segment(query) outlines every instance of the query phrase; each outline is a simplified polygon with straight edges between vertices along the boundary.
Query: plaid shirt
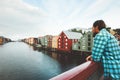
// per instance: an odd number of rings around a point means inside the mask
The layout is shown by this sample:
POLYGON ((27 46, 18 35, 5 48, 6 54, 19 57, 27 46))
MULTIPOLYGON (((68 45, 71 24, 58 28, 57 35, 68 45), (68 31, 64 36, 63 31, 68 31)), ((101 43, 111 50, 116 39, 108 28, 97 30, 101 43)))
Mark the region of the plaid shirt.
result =
POLYGON ((102 29, 95 37, 94 39, 94 43, 92 51, 92 55, 93 61, 98 62, 102 62, 102 64, 104 68, 104 77, 109 77, 113 79, 111 80, 120 80, 120 47, 117 41, 113 35, 112 35, 107 31, 105 30, 107 29, 102 29))

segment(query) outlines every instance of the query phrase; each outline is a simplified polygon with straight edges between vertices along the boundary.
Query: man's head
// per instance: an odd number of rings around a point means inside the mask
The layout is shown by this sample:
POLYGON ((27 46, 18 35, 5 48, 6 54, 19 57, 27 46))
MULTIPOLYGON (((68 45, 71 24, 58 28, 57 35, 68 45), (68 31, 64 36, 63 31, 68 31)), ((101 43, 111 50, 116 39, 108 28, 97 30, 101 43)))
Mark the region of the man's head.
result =
POLYGON ((107 27, 106 26, 106 25, 104 21, 102 20, 98 20, 94 22, 93 25, 92 30, 94 38, 96 34, 99 33, 100 30, 107 27))

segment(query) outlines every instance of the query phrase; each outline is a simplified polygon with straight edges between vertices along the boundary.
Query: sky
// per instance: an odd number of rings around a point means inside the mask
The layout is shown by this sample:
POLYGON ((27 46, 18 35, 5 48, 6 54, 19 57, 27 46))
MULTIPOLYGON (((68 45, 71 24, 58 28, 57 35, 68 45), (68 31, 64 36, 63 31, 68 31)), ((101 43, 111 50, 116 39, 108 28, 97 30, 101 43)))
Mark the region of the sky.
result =
POLYGON ((13 40, 21 39, 31 37, 39 37, 47 35, 58 35, 63 31, 74 28, 91 28, 94 21, 102 19, 103 20, 104 20, 107 25, 113 29, 118 28, 120 28, 120 0, 1 0, 0 3, 0 36, 4 36, 12 39, 13 40))

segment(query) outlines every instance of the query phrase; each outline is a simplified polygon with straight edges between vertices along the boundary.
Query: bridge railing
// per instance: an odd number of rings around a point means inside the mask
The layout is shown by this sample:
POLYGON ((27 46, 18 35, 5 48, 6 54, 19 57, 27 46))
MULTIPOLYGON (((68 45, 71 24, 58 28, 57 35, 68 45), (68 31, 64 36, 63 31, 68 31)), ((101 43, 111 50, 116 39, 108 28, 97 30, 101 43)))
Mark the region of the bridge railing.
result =
POLYGON ((103 73, 103 70, 100 64, 98 63, 96 63, 92 61, 88 61, 76 67, 61 74, 50 79, 51 80, 99 80, 103 73))

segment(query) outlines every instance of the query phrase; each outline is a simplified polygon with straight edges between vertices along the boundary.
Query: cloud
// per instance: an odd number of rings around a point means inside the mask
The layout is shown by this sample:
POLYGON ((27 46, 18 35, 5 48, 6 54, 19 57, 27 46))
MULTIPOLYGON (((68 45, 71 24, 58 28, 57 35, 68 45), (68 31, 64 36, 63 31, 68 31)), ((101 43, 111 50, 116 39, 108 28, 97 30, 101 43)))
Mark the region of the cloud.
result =
POLYGON ((0 6, 0 20, 1 24, 9 26, 11 28, 17 29, 21 29, 21 27, 27 27, 28 29, 33 27, 31 26, 35 26, 39 24, 40 23, 42 23, 43 19, 41 19, 45 17, 45 13, 39 8, 29 5, 25 3, 21 0, 5 0, 1 2, 2 6, 1 8, 0 6))
POLYGON ((86 28, 84 27, 88 28, 91 27, 93 22, 98 19, 102 19, 110 26, 118 26, 120 25, 119 20, 120 8, 119 10, 120 1, 108 0, 85 0, 2 0, 0 4, 0 32, 3 32, 1 34, 17 39, 16 38, 32 36, 38 36, 50 34, 55 35, 59 34, 62 30, 65 30, 77 27, 86 28))
POLYGON ((19 33, 23 34, 27 32, 32 34, 31 31, 35 30, 35 26, 36 28, 41 26, 38 25, 40 24, 42 25, 43 21, 44 23, 44 18, 47 16, 45 12, 41 9, 37 7, 33 6, 30 5, 26 3, 21 0, 3 0, 2 2, 1 0, 0 7, 0 30, 4 30, 4 32, 10 36, 10 35, 14 33, 15 34, 21 34, 19 33))
POLYGON ((113 28, 118 28, 114 26, 118 26, 119 28, 119 24, 120 25, 118 21, 120 21, 117 19, 120 19, 119 17, 120 9, 119 10, 120 4, 119 6, 120 2, 120 1, 108 0, 103 1, 105 0, 96 0, 98 1, 94 0, 90 2, 85 0, 83 1, 86 1, 81 3, 85 5, 80 5, 79 7, 75 8, 75 12, 74 10, 69 17, 69 21, 68 19, 69 22, 71 18, 72 19, 71 22, 71 23, 75 24, 79 24, 80 26, 87 27, 92 27, 93 22, 99 19, 102 19, 106 21, 106 25, 107 23, 109 27, 110 26, 113 28))
POLYGON ((103 19, 106 21, 107 25, 115 29, 116 28, 120 28, 120 24, 119 19, 120 21, 120 15, 119 17, 120 12, 119 7, 113 6, 115 7, 113 7, 109 10, 108 11, 108 12, 102 15, 103 19), (110 14, 109 15, 109 13, 110 13, 110 14))

